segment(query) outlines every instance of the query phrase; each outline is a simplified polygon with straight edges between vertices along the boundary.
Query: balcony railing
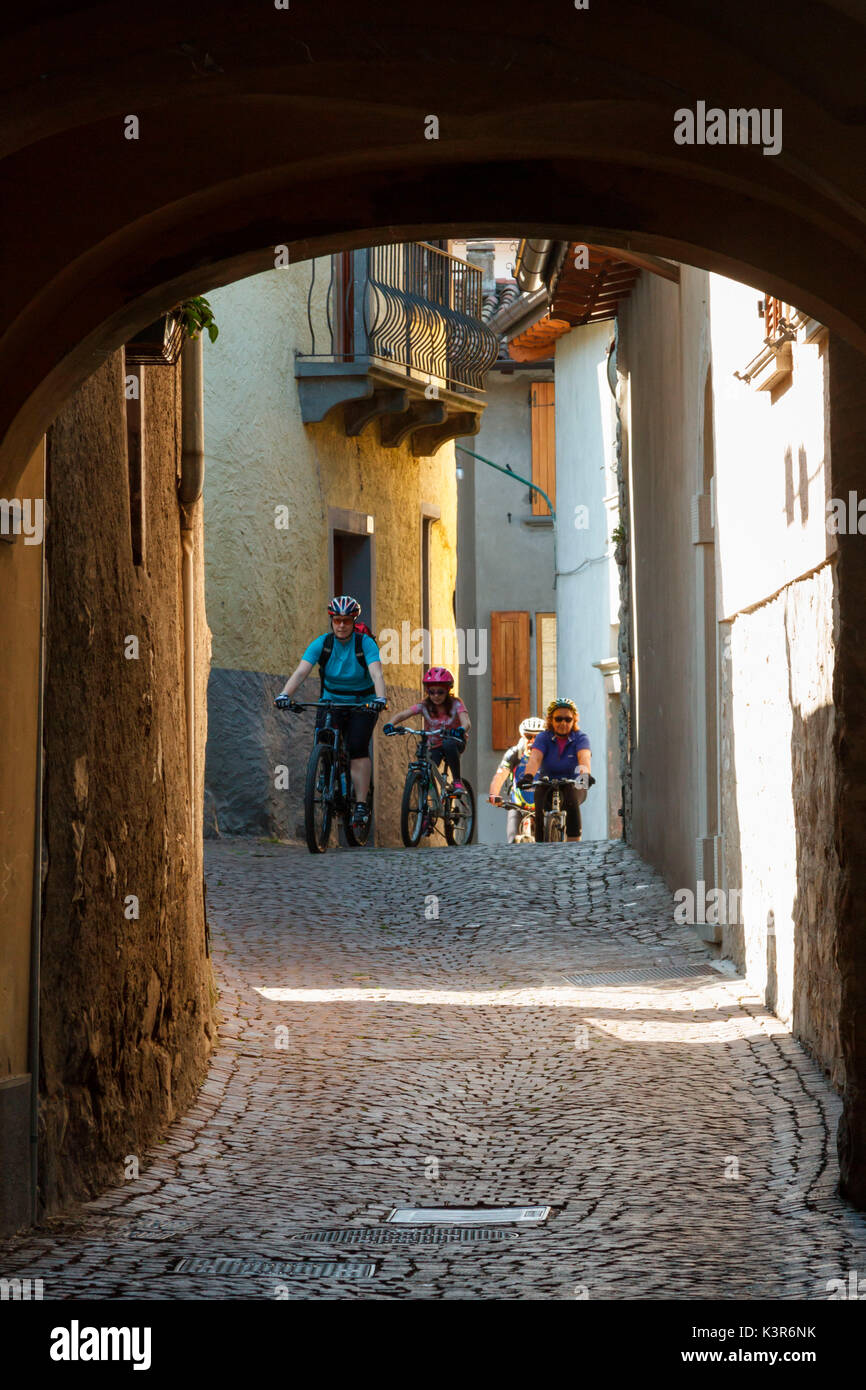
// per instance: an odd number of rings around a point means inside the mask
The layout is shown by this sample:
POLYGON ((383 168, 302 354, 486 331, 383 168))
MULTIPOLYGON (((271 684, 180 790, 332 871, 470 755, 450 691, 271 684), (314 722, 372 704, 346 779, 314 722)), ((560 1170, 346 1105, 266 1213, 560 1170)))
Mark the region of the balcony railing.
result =
POLYGON ((498 355, 498 338, 481 319, 482 285, 480 269, 427 243, 405 243, 333 255, 323 315, 321 309, 321 283, 316 284, 317 264, 313 260, 307 309, 311 351, 301 358, 318 362, 348 364, 373 359, 382 365, 420 383, 439 383, 449 390, 468 395, 483 392, 485 374, 498 355))

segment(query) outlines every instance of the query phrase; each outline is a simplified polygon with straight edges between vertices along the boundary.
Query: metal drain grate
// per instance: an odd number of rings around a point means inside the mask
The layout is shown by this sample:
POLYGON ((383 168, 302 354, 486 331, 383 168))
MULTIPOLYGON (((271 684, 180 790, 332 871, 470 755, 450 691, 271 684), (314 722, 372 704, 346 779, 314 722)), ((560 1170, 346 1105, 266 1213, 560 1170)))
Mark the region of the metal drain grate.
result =
POLYGON ((362 1279, 371 1277, 375 1272, 375 1263, 327 1261, 313 1262, 290 1262, 260 1259, 185 1257, 178 1261, 171 1272, 176 1273, 232 1277, 241 1277, 250 1275, 269 1276, 280 1278, 347 1278, 362 1279))
POLYGON ((633 983, 637 984, 649 981, 688 980, 717 980, 720 973, 707 966, 685 966, 648 964, 630 969, 601 972, 592 972, 569 974, 562 976, 567 982, 576 986, 588 986, 613 985, 633 983))
POLYGON ((448 1242, 495 1241, 505 1240, 514 1233, 505 1230, 476 1227, 417 1227, 400 1229, 386 1228, 354 1228, 317 1231, 291 1237, 299 1241, 338 1245, 394 1245, 439 1244, 448 1242))
POLYGON ((386 1219, 389 1223, 423 1226, 432 1225, 453 1226, 503 1224, 539 1224, 546 1221, 551 1211, 550 1206, 486 1208, 415 1208, 409 1207, 393 1209, 386 1219))

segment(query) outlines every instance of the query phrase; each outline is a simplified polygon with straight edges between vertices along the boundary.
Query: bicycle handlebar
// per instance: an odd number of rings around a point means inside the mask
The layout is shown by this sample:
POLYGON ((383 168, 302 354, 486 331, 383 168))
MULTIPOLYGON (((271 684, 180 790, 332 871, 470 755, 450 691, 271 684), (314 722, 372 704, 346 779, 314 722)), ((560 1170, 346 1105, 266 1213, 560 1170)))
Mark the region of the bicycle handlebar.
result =
POLYGON ((383 707, 380 702, 374 703, 369 702, 361 703, 346 703, 333 701, 301 702, 295 701, 290 697, 283 697, 291 702, 283 705, 277 703, 281 697, 275 697, 274 704, 279 708, 287 709, 291 712, 298 712, 303 709, 310 708, 318 709, 323 708, 331 708, 341 710, 363 710, 371 712, 375 710, 379 713, 383 707))

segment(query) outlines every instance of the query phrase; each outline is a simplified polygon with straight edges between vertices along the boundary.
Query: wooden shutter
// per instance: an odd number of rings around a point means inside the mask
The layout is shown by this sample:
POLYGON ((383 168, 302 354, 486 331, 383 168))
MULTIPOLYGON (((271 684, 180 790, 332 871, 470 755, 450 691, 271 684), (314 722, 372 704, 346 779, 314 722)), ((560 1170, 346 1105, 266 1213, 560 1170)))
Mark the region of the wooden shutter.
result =
MULTIPOLYGON (((546 492, 555 508, 556 502, 555 424, 554 420, 555 410, 554 382, 538 382, 532 384, 530 397, 531 415, 532 481, 546 492)), ((539 493, 532 491, 532 513, 536 515, 549 515, 549 508, 539 493)))
POLYGON ((517 741, 519 722, 532 712, 530 698, 530 619, 527 611, 500 611, 491 613, 492 747, 503 751, 517 741))

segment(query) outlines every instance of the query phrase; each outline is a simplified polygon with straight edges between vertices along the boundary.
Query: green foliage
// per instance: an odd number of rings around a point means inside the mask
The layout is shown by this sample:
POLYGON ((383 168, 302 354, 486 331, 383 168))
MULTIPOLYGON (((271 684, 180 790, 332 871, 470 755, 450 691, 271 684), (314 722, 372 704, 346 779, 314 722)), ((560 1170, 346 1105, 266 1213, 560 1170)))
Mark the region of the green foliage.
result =
POLYGON ((206 330, 212 343, 216 340, 219 330, 214 320, 213 312, 207 299, 201 295, 183 301, 172 310, 180 315, 184 331, 190 339, 195 339, 202 330, 206 330))
POLYGON ((616 526, 611 534, 611 542, 616 546, 626 543, 626 533, 623 525, 621 523, 616 526))

